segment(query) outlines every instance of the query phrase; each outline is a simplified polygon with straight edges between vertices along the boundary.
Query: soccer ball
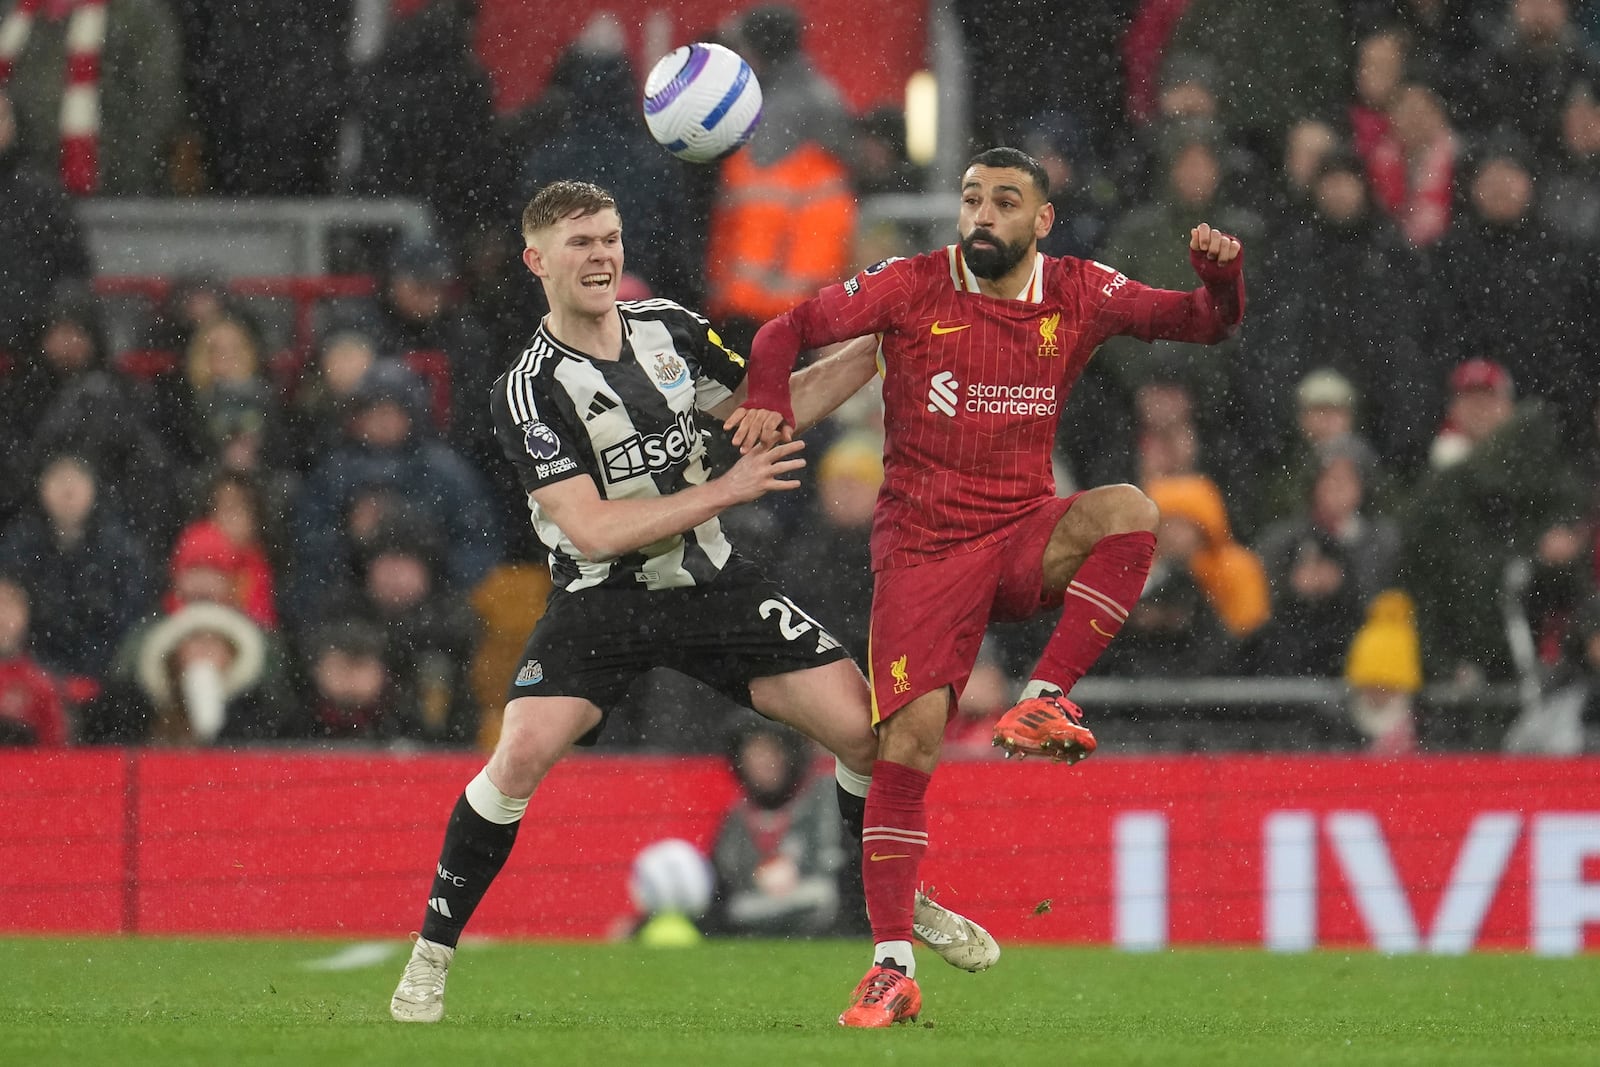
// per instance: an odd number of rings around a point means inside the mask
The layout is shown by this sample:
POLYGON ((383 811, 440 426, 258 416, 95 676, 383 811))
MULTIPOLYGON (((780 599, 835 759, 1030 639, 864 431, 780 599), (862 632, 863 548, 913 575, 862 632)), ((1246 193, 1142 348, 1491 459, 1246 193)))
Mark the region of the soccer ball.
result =
POLYGON ((763 101, 760 85, 751 67, 736 53, 718 44, 695 43, 677 48, 657 62, 646 79, 643 106, 645 123, 653 138, 678 158, 697 164, 723 159, 746 143, 760 121, 763 101))
POLYGON ((633 861, 629 882, 629 894, 634 905, 642 914, 655 915, 671 912, 691 917, 701 916, 709 909, 714 887, 714 876, 709 860, 694 846, 683 839, 669 838, 652 843, 640 851, 633 861))

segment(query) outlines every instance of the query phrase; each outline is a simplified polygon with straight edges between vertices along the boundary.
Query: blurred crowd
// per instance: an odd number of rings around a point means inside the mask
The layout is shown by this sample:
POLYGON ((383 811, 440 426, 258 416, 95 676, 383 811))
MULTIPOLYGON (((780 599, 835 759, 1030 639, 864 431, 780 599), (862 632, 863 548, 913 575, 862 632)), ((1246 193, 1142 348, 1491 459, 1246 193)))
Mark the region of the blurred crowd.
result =
MULTIPOLYGON (((695 36, 735 46, 760 76, 767 108, 753 143, 718 167, 680 165, 650 140, 636 111, 641 78, 618 22, 601 15, 562 53, 539 100, 498 116, 474 44, 471 0, 399 4, 376 39, 356 33, 352 4, 175 0, 0 0, 0 736, 39 743, 231 743, 314 739, 459 746, 492 743, 505 679, 549 589, 524 503, 488 429, 486 390, 545 310, 518 258, 517 211, 535 187, 558 176, 596 181, 616 194, 626 226, 627 296, 659 295, 704 310, 736 349, 772 314, 876 261, 953 241, 956 197, 907 156, 903 114, 889 107, 858 115, 808 57, 799 9, 762 5, 695 36), (116 345, 75 206, 82 196, 414 196, 432 207, 435 238, 394 239, 375 265, 373 291, 322 304, 311 341, 278 335, 225 280, 202 273, 166 280, 126 345, 116 345), (883 221, 869 210, 876 194, 924 192, 949 202, 935 225, 883 221)), ((1149 586, 1096 674, 1145 679, 1283 675, 1348 681, 1359 742, 1394 753, 1416 746, 1412 707, 1423 688, 1537 682, 1517 737, 1533 751, 1592 747, 1600 700, 1600 329, 1600 4, 1566 0, 1381 0, 1293 5, 1260 0, 1125 0, 1071 16, 1044 2, 959 0, 975 149, 1008 142, 1035 154, 1051 174, 1057 222, 1044 251, 1096 259, 1148 284, 1188 290, 1187 228, 1205 220, 1243 240, 1250 305, 1239 337, 1217 348, 1107 343, 1066 404, 1057 456, 1062 489, 1128 480, 1147 490, 1163 514, 1149 586)), ((805 488, 730 514, 734 542, 806 591, 808 608, 860 656, 871 584, 866 543, 881 468, 879 406, 864 394, 814 433, 805 488)), ((611 729, 622 743, 716 751, 732 709, 670 677, 648 687, 611 729)), ((996 633, 951 732, 983 749, 986 717, 1008 706, 1035 636, 996 633)))

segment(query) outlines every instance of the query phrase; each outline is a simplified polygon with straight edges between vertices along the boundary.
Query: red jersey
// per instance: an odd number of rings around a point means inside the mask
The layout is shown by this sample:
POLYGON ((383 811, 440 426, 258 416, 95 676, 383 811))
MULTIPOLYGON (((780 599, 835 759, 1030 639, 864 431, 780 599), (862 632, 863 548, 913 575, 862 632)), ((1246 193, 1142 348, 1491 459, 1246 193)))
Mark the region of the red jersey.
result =
MULTIPOLYGON (((873 569, 904 566, 980 548, 994 534, 1056 494, 1051 459, 1057 427, 1066 397, 1098 345, 1114 334, 1213 343, 1231 334, 1243 315, 1243 293, 1240 269, 1192 257, 1209 286, 1187 293, 1153 289, 1097 262, 1037 254, 1033 271, 1016 299, 998 299, 981 293, 956 244, 939 251, 877 264, 788 313, 802 346, 813 347, 871 333, 881 333, 886 435, 885 474, 872 533, 873 569)), ((750 407, 767 406, 758 395, 753 371, 750 407)), ((782 355, 764 353, 758 340, 751 363, 782 355)))

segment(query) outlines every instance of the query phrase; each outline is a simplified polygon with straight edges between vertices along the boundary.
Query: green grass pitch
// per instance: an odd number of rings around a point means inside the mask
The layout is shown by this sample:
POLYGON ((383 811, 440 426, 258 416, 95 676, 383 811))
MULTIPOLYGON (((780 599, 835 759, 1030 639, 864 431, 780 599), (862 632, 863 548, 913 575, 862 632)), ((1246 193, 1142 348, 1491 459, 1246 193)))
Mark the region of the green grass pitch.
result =
POLYGON ((1527 956, 1397 957, 1331 951, 1278 956, 1251 950, 1183 950, 1144 955, 1080 948, 1010 947, 994 970, 977 976, 955 971, 925 951, 919 960, 925 1007, 920 1022, 885 1032, 844 1032, 834 1021, 866 963, 864 945, 840 942, 716 942, 676 950, 612 944, 467 943, 452 968, 446 1021, 434 1026, 395 1024, 386 1004, 403 963, 403 944, 359 945, 323 940, 234 940, 9 938, 0 941, 7 972, 0 1064, 190 1064, 235 1067, 251 1064, 686 1064, 692 1067, 887 1064, 1152 1064, 1542 1065, 1600 1063, 1600 956, 1546 960, 1527 956))

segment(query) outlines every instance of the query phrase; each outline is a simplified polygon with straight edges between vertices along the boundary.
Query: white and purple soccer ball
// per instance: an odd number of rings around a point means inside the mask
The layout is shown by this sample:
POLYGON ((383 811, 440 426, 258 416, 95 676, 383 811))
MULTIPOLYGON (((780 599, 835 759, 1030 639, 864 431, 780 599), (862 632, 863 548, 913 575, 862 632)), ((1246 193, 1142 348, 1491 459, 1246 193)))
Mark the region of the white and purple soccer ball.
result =
POLYGON ((751 67, 741 56, 727 48, 713 43, 695 43, 677 48, 657 62, 646 79, 643 103, 645 123, 653 138, 678 158, 695 163, 713 162, 731 154, 747 142, 760 122, 763 100, 760 85, 751 67))
POLYGON ((629 892, 633 904, 643 914, 677 913, 692 918, 699 917, 709 909, 714 889, 715 876, 709 861, 694 845, 682 839, 670 838, 656 841, 642 849, 635 858, 630 871, 629 892))

